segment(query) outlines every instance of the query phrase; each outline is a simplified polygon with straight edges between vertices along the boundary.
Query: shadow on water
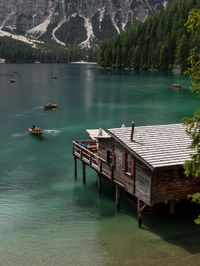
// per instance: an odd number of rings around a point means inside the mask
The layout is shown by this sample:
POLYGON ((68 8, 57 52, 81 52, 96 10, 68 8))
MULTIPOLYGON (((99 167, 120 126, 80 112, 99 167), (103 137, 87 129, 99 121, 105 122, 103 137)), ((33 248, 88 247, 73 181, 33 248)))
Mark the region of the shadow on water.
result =
MULTIPOLYGON (((132 217, 133 218, 132 222, 135 229, 152 233, 169 244, 182 248, 191 254, 200 254, 200 226, 196 225, 193 220, 200 213, 199 206, 186 200, 176 204, 175 212, 172 216, 169 212, 169 207, 165 204, 161 204, 154 214, 143 214, 143 227, 141 230, 136 226, 137 222, 137 210, 125 199, 123 195, 121 195, 120 204, 120 211, 117 213, 115 206, 115 195, 114 188, 109 186, 103 182, 103 192, 101 196, 98 195, 97 186, 97 182, 93 182, 82 186, 78 186, 74 188, 73 193, 74 199, 77 205, 78 205, 82 208, 87 208, 91 213, 95 213, 100 219, 107 219, 112 218, 117 219, 119 215, 132 217)), ((130 231, 130 238, 132 233, 133 242, 135 237, 134 232, 130 231)))
POLYGON ((98 195, 97 188, 97 181, 92 183, 80 186, 75 186, 73 192, 74 199, 77 205, 82 208, 86 208, 93 213, 97 213, 95 214, 98 215, 100 219, 103 218, 107 218, 115 216, 116 212, 114 202, 113 200, 114 196, 114 190, 106 184, 103 184, 103 188, 104 192, 101 196, 98 195))
POLYGON ((192 254, 200 254, 200 227, 194 223, 194 219, 197 217, 200 212, 199 206, 186 200, 181 202, 177 203, 175 207, 175 211, 173 215, 169 215, 169 209, 165 204, 161 205, 160 209, 153 215, 147 216, 147 214, 144 218, 144 226, 149 230, 160 237, 165 241, 176 246, 181 247, 187 251, 192 254))

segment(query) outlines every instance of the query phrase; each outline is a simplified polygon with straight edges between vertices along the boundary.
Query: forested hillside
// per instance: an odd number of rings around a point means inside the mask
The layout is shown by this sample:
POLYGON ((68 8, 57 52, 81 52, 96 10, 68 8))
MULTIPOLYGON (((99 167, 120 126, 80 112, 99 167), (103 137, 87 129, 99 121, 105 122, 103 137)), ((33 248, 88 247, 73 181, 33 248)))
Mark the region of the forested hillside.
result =
MULTIPOLYGON (((85 51, 78 48, 67 49, 56 45, 52 43, 46 44, 42 44, 37 48, 33 48, 28 44, 13 39, 8 37, 0 37, 0 58, 5 59, 7 63, 32 63, 36 61, 43 63, 65 63, 82 59, 82 60, 86 60, 85 51)), ((91 50, 90 57, 86 58, 93 61, 95 57, 91 50)))
POLYGON ((200 48, 200 32, 188 33, 185 26, 189 12, 193 8, 200 8, 200 0, 178 0, 173 2, 166 8, 150 16, 144 23, 140 22, 135 23, 131 28, 121 33, 116 37, 102 43, 98 52, 98 66, 101 67, 124 68, 147 69, 171 70, 177 65, 179 65, 183 71, 187 66, 187 59, 191 48, 196 47, 200 48))

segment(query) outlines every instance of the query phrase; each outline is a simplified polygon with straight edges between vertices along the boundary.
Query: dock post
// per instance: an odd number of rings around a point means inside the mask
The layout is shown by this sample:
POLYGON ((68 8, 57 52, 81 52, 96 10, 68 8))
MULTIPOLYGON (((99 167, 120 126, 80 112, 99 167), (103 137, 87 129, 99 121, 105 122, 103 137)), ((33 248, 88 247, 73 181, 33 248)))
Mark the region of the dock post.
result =
POLYGON ((140 205, 141 202, 138 198, 137 205, 137 211, 138 223, 138 227, 141 228, 142 226, 142 216, 140 207, 141 203, 140 205))
POLYGON ((85 168, 85 164, 86 163, 82 162, 82 173, 83 183, 86 184, 86 177, 85 168))
POLYGON ((115 190, 116 194, 116 208, 119 212, 120 206, 120 188, 116 185, 115 184, 115 188, 116 192, 115 190))
POLYGON ((170 206, 169 205, 170 209, 170 214, 173 215, 174 213, 175 200, 174 202, 173 200, 169 202, 170 206))
POLYGON ((75 180, 77 180, 77 159, 75 155, 74 157, 74 172, 75 180))
POLYGON ((100 196, 102 193, 102 179, 101 174, 98 173, 98 192, 100 196))

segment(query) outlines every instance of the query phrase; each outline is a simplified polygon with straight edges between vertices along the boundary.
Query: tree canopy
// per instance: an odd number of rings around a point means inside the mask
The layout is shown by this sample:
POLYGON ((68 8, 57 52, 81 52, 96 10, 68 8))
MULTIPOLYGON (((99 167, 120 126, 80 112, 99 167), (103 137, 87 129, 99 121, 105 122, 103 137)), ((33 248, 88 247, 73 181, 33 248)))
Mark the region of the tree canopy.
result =
MULTIPOLYGON (((184 123, 187 127, 186 131, 190 136, 192 140, 190 147, 195 150, 195 154, 191 154, 191 160, 186 161, 184 166, 185 170, 185 174, 188 176, 195 176, 200 179, 200 107, 192 118, 185 118, 184 123)), ((188 59, 190 66, 186 72, 186 74, 189 74, 192 81, 192 85, 191 90, 196 93, 200 97, 200 51, 199 46, 192 48, 190 56, 188 59)), ((199 36, 200 30, 200 9, 192 9, 189 14, 188 20, 186 24, 188 31, 194 34, 198 34, 199 36)), ((200 204, 200 192, 190 196, 193 202, 200 204)), ((200 224, 200 214, 199 217, 194 221, 198 224, 200 224)))
POLYGON ((187 21, 189 12, 191 9, 200 7, 200 0, 189 0, 185 1, 181 0, 174 1, 167 8, 155 13, 148 17, 144 23, 140 22, 135 22, 132 27, 113 38, 102 43, 99 49, 97 62, 99 67, 125 68, 144 69, 150 69, 171 70, 176 65, 180 65, 181 70, 185 70, 189 65, 187 59, 188 58, 190 49, 200 45, 200 34, 197 34, 193 31, 188 32, 185 26, 187 21))

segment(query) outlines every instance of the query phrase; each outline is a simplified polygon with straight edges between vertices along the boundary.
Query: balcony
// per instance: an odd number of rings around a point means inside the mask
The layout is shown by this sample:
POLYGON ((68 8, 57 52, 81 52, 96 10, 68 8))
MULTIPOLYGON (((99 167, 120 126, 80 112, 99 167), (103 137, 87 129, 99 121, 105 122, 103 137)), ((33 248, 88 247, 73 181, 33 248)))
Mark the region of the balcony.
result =
POLYGON ((112 179, 113 175, 113 171, 114 171, 113 167, 110 167, 106 161, 98 155, 98 142, 96 141, 86 140, 83 140, 79 141, 73 141, 73 156, 76 158, 80 159, 83 163, 88 165, 99 173, 110 179, 112 179))

